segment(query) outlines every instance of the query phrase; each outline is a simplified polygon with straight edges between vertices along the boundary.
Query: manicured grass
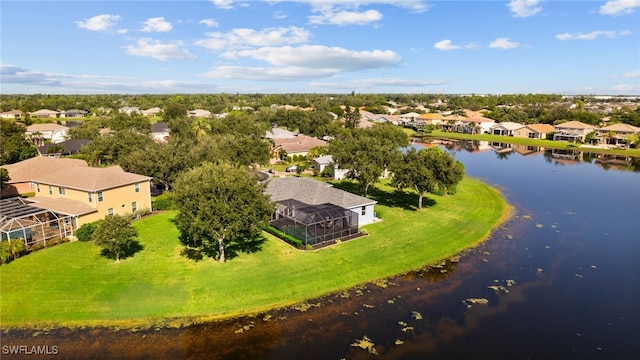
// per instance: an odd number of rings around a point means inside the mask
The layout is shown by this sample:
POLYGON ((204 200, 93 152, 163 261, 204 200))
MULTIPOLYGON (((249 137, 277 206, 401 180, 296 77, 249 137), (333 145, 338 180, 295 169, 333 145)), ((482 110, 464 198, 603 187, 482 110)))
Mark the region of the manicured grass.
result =
MULTIPOLYGON (((0 267, 0 319, 2 328, 20 327, 85 326, 106 325, 124 327, 171 325, 250 314, 297 303, 360 284, 413 270, 451 256, 482 241, 506 217, 509 207, 497 191, 477 180, 466 178, 459 186, 456 196, 430 196, 424 203, 430 205, 422 210, 415 210, 416 195, 394 195, 391 188, 379 184, 371 195, 387 205, 377 205, 376 209, 383 217, 383 221, 363 227, 370 235, 315 251, 299 251, 268 234, 260 252, 243 254, 223 264, 207 259, 197 262, 182 257, 177 230, 171 220, 176 213, 168 212, 147 217, 135 223, 143 249, 118 264, 100 256, 100 249, 91 243, 72 242, 39 251, 0 267)), ((345 182, 336 186, 350 186, 345 182)))
POLYGON ((640 149, 606 149, 586 147, 580 147, 580 144, 559 141, 547 140, 541 140, 506 136, 487 134, 476 134, 478 135, 455 133, 449 133, 436 130, 431 133, 424 134, 424 139, 441 138, 463 140, 472 140, 507 143, 543 147, 547 148, 566 149, 576 150, 593 153, 598 153, 640 157, 640 149))

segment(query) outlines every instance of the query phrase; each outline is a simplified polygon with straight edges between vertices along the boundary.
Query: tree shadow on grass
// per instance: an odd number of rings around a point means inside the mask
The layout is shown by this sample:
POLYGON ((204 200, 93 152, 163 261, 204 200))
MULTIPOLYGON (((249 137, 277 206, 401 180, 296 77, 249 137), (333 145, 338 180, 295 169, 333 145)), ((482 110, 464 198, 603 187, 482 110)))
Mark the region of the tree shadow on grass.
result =
MULTIPOLYGON (((144 249, 144 246, 137 241, 133 241, 126 247, 121 250, 119 259, 122 260, 132 256, 144 249)), ((101 256, 105 257, 112 260, 116 260, 116 255, 110 250, 104 247, 101 251, 101 256)))
POLYGON ((232 259, 236 257, 240 253, 245 253, 250 254, 255 253, 261 250, 264 243, 267 239, 261 232, 252 236, 248 236, 243 238, 242 242, 233 242, 226 247, 226 255, 227 259, 232 259))
MULTIPOLYGON (((419 198, 418 194, 412 191, 408 192, 395 189, 388 191, 383 190, 374 185, 369 188, 367 196, 369 198, 376 201, 380 205, 414 211, 418 210, 418 204, 419 198)), ((361 187, 358 183, 346 180, 332 183, 335 188, 363 196, 361 187)), ((430 197, 424 196, 423 199, 423 208, 431 207, 437 204, 436 200, 430 197)))

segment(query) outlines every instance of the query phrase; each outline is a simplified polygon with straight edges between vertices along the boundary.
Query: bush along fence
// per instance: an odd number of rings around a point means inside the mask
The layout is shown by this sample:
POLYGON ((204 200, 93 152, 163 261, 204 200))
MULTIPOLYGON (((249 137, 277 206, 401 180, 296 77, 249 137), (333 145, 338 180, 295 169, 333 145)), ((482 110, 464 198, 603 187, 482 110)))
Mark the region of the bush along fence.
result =
POLYGON ((306 249, 303 245, 301 240, 297 239, 294 237, 285 233, 278 229, 270 225, 265 228, 267 232, 279 238, 293 246, 298 249, 306 249))

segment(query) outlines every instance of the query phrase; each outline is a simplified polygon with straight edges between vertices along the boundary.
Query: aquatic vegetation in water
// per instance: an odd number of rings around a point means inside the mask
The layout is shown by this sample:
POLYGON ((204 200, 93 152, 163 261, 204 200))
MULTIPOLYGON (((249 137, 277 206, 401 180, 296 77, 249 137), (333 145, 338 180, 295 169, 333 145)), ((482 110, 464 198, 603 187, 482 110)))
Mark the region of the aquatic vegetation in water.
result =
POLYGON ((354 340, 356 341, 350 345, 353 347, 358 347, 364 350, 367 350, 369 353, 377 355, 378 354, 375 348, 375 345, 365 334, 362 339, 358 340, 354 340))
POLYGON ((529 214, 525 214, 527 215, 524 215, 520 218, 525 219, 530 219, 533 217, 529 214))
POLYGON ((375 285, 381 288, 387 288, 389 284, 388 283, 386 279, 382 279, 374 282, 375 285))
POLYGON ((537 223, 536 226, 538 228, 542 228, 545 226, 543 224, 539 223, 537 223))
POLYGON ((305 303, 304 303, 294 306, 293 309, 294 309, 301 312, 305 312, 311 308, 314 307, 320 307, 321 304, 319 302, 315 304, 305 303))
POLYGON ((489 302, 488 299, 484 298, 469 298, 464 300, 463 299, 463 304, 465 304, 467 308, 469 308, 473 305, 475 304, 484 305, 488 305, 489 302))
POLYGON ((416 320, 422 320, 423 317, 422 317, 421 313, 416 311, 412 311, 412 318, 414 318, 416 320))
POLYGON ((395 344, 396 345, 400 345, 404 344, 404 342, 398 339, 396 339, 395 344))
POLYGON ((238 334, 247 331, 251 330, 254 326, 255 328, 255 323, 251 322, 250 324, 246 325, 245 325, 234 331, 234 333, 238 334))

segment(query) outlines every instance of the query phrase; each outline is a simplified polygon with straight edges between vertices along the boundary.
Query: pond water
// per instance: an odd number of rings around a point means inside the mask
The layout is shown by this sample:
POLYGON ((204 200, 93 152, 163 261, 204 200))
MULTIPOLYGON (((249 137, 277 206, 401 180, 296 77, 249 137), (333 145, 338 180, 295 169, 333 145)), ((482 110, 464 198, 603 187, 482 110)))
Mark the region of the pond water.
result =
MULTIPOLYGON (((448 150, 465 165, 467 173, 499 188, 516 210, 516 215, 481 246, 463 253, 459 261, 448 261, 437 267, 408 274, 311 301, 302 306, 283 309, 256 316, 175 329, 154 329, 135 332, 104 329, 34 331, 13 331, 2 336, 2 358, 20 358, 8 355, 11 345, 45 346, 63 358, 214 359, 434 359, 467 358, 519 359, 640 359, 640 260, 640 168, 638 159, 602 157, 576 152, 561 152, 531 148, 504 149, 504 144, 467 143, 463 148, 450 146, 448 150)), ((51 355, 26 355, 22 358, 51 358, 51 355)))

